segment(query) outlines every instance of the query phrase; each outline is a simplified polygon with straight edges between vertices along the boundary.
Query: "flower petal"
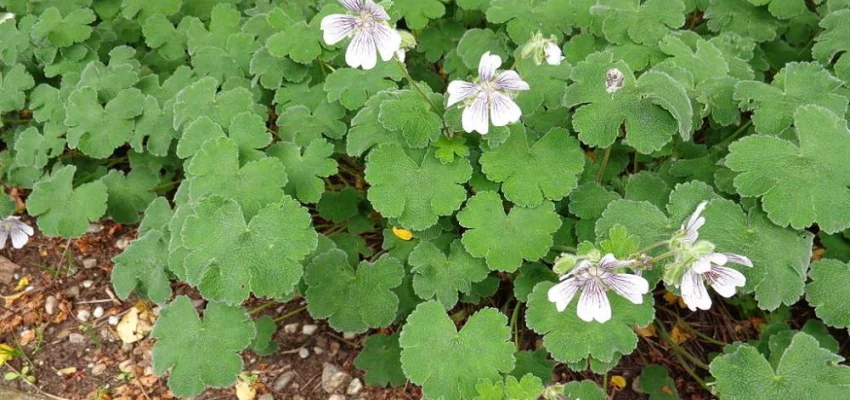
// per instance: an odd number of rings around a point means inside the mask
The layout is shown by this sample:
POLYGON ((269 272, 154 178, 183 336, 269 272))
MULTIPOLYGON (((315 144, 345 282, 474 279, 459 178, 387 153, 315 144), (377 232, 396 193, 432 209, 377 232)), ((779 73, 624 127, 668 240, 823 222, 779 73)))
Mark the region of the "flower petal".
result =
POLYGON ((362 4, 362 0, 339 0, 339 1, 344 7, 350 11, 355 13, 359 13, 361 10, 362 4))
POLYGON ((580 288, 580 284, 576 278, 568 278, 550 288, 548 292, 548 297, 549 301, 555 303, 557 311, 560 312, 564 311, 580 288))
POLYGON ((462 121, 463 129, 467 132, 474 132, 476 131, 483 135, 487 134, 489 131, 488 108, 486 93, 480 91, 472 104, 465 108, 462 114, 462 121))
POLYGON ((742 265, 749 267, 753 267, 752 261, 748 257, 732 253, 721 253, 727 257, 728 262, 730 262, 742 265))
POLYGON ((503 71, 497 78, 494 83, 494 87, 500 90, 513 91, 523 91, 531 89, 528 84, 520 78, 520 76, 514 71, 503 71))
POLYGON ((483 82, 487 82, 491 81, 496 71, 502 64, 502 60, 500 56, 490 54, 490 52, 485 52, 482 56, 480 60, 478 71, 480 80, 483 82))
POLYGON ((400 49, 401 43, 401 37, 397 31, 386 25, 378 24, 373 27, 372 36, 382 60, 387 61, 393 58, 393 55, 400 49))
POLYGON ((468 82, 456 80, 449 83, 447 90, 448 95, 447 108, 477 94, 479 90, 479 86, 468 82))
POLYGON ((517 104, 509 97, 498 92, 493 92, 490 96, 490 117, 494 126, 504 126, 519 121, 522 114, 521 110, 517 104))
POLYGON ((646 279, 636 275, 617 273, 608 275, 605 279, 606 284, 608 284, 614 292, 635 304, 643 304, 643 295, 649 291, 649 284, 646 279))
POLYGON ((547 42, 544 48, 544 53, 546 57, 546 62, 551 65, 559 65, 564 58, 561 49, 558 45, 553 42, 547 42))
POLYGON ((583 289, 578 303, 577 312, 578 317, 584 321, 589 322, 595 320, 601 323, 607 322, 611 317, 612 314, 610 304, 608 300, 606 291, 598 281, 594 280, 588 280, 583 289))
POLYGON ((11 240, 13 248, 18 249, 22 248, 28 242, 29 236, 22 230, 17 227, 13 227, 10 233, 11 240))
POLYGON ((339 14, 332 14, 323 18, 320 25, 320 28, 323 32, 323 40, 329 45, 333 45, 346 38, 356 27, 358 23, 358 19, 356 17, 339 14))
POLYGON ((381 21, 385 21, 390 19, 390 17, 383 7, 377 4, 372 0, 364 0, 363 8, 375 19, 381 21))
POLYGON ((736 292, 738 287, 743 287, 746 283, 746 279, 744 275, 738 271, 734 269, 726 267, 715 266, 706 276, 713 289, 720 295, 726 298, 733 296, 736 292))
POLYGON ((6 242, 9 235, 9 232, 5 230, 1 229, 0 230, 0 250, 4 249, 5 247, 6 242))
POLYGON ((710 309, 712 301, 703 282, 702 275, 694 272, 693 269, 688 269, 683 275, 680 287, 681 296, 685 303, 691 311, 696 311, 697 309, 706 310, 710 309))
POLYGON ((616 258, 612 253, 608 253, 600 260, 598 264, 599 268, 608 271, 614 270, 615 269, 629 266, 632 262, 628 260, 620 260, 616 258))
POLYGON ((707 256, 703 256, 695 261, 690 267, 695 273, 699 274, 703 274, 711 270, 711 261, 707 256))
POLYGON ((362 30, 355 35, 346 52, 346 63, 353 68, 361 67, 366 70, 372 69, 376 65, 377 61, 376 47, 373 38, 370 33, 362 30))
POLYGON ((707 201, 704 201, 699 204, 694 212, 689 218, 687 222, 682 225, 681 229, 687 232, 686 238, 684 240, 688 243, 694 243, 698 237, 698 231, 705 223, 705 218, 701 216, 708 203, 707 201))

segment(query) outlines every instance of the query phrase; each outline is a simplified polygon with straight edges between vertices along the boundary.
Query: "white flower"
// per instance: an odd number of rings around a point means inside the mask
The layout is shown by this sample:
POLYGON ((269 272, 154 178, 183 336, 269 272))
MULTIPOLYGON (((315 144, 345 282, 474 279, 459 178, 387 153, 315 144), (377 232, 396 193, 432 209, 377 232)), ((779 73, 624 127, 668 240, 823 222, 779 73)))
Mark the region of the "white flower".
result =
POLYGON ((23 222, 21 222, 19 217, 11 216, 0 221, 0 249, 4 248, 8 237, 9 239, 10 237, 13 248, 18 249, 22 248, 28 241, 29 237, 34 234, 33 228, 23 222))
POLYGON ((705 224, 705 218, 701 216, 702 213, 705 209, 708 203, 707 201, 702 201, 697 207, 688 220, 683 223, 680 228, 683 236, 680 240, 684 243, 689 244, 695 243, 698 238, 699 234, 698 230, 705 224))
POLYGON ((482 55, 478 69, 479 79, 474 83, 462 81, 452 81, 448 86, 447 91, 449 95, 447 107, 466 100, 466 104, 462 116, 463 129, 467 132, 472 132, 476 131, 483 135, 489 133, 489 121, 495 126, 504 126, 518 121, 521 116, 521 110, 511 97, 513 92, 529 90, 529 85, 514 71, 505 71, 496 76, 496 72, 503 62, 500 57, 487 52, 482 55))
POLYGON ((368 70, 376 66, 377 59, 376 50, 384 61, 389 61, 401 45, 401 38, 398 32, 389 26, 387 22, 390 18, 384 9, 372 0, 338 0, 351 13, 347 15, 341 14, 332 14, 322 18, 321 25, 325 42, 330 45, 335 44, 348 37, 353 38, 346 51, 346 63, 353 68, 361 67, 368 70))
POLYGON ((649 285, 646 279, 636 275, 615 272, 617 269, 629 266, 631 261, 618 260, 613 254, 607 254, 597 263, 585 259, 581 260, 571 271, 560 278, 561 282, 552 287, 548 292, 548 300, 556 304, 556 309, 560 312, 564 311, 580 289, 581 293, 577 307, 577 314, 579 318, 587 322, 594 320, 603 323, 611 319, 612 312, 607 296, 607 291, 611 290, 635 304, 642 304, 644 295, 649 291, 649 285))
POLYGON ((708 310, 712 303, 704 282, 707 281, 716 292, 725 298, 729 298, 735 294, 738 287, 743 287, 746 283, 746 277, 737 270, 724 266, 727 262, 731 262, 750 267, 754 266, 750 259, 744 256, 730 253, 711 253, 697 259, 683 274, 680 289, 683 300, 691 311, 702 310, 708 310))
POLYGON ((625 78, 623 74, 620 70, 615 68, 610 68, 606 73, 605 85, 605 89, 607 93, 612 94, 622 89, 624 85, 624 80, 625 78))
POLYGON ((560 65, 561 61, 565 58, 562 54, 562 50, 555 42, 551 41, 547 41, 544 47, 544 53, 546 58, 546 62, 551 65, 560 65))

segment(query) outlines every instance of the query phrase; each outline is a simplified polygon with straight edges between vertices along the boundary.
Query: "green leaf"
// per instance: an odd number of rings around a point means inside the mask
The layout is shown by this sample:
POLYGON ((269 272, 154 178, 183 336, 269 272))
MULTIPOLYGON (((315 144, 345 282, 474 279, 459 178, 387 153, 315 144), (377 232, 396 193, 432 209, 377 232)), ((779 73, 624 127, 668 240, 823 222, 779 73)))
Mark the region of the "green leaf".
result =
POLYGON ((415 230, 423 230, 437 223, 438 217, 449 215, 459 208, 468 195, 462 185, 470 179, 472 172, 471 165, 467 159, 459 159, 451 164, 442 164, 434 155, 433 148, 427 151, 421 161, 417 161, 420 157, 412 158, 400 147, 394 144, 387 144, 376 149, 369 155, 365 172, 365 179, 371 186, 368 191, 367 196, 375 210, 388 218, 397 218, 402 227, 415 230))
POLYGON ((201 320, 190 299, 185 296, 179 296, 171 303, 163 308, 150 336, 159 339, 153 348, 152 364, 154 372, 161 376, 171 367, 168 385, 173 395, 181 397, 194 397, 209 387, 221 388, 230 386, 234 383, 243 366, 242 357, 237 353, 249 346, 256 335, 255 327, 248 313, 240 307, 229 306, 218 303, 209 303, 201 320))
POLYGON ((156 304, 163 305, 171 298, 172 292, 168 275, 166 271, 168 252, 168 240, 163 232, 156 230, 151 230, 132 242, 126 250, 113 259, 114 265, 111 276, 111 280, 117 296, 122 299, 127 299, 132 292, 136 291, 144 295, 156 304))
POLYGON ((251 346, 251 350, 258 355, 265 356, 275 354, 278 348, 278 343, 274 341, 274 335, 277 330, 277 326, 271 316, 264 316, 255 320, 254 323, 257 334, 251 346))
POLYGON ((400 337, 402 367, 407 377, 413 382, 422 386, 423 394, 429 398, 444 398, 444 400, 458 400, 474 396, 476 383, 482 379, 501 380, 501 373, 507 373, 514 368, 514 344, 510 342, 510 330, 507 324, 507 317, 492 308, 485 308, 477 312, 468 319, 460 332, 446 313, 442 304, 436 301, 421 303, 409 316, 400 337))
POLYGON ((250 221, 246 221, 242 209, 237 202, 213 195, 200 201, 193 215, 187 218, 182 230, 183 245, 190 251, 184 260, 188 281, 197 286, 205 298, 230 304, 238 304, 247 299, 250 293, 271 298, 281 298, 293 291, 303 273, 300 261, 317 246, 317 234, 311 227, 311 219, 307 210, 301 207, 297 201, 286 196, 279 202, 263 207, 250 221))
POLYGON ((538 283, 546 281, 554 282, 558 282, 558 276, 547 266, 537 261, 532 263, 526 263, 519 269, 519 273, 513 281, 513 289, 515 297, 522 302, 527 302, 528 297, 538 283))
POLYGON ((551 202, 546 201, 533 208, 513 207, 508 214, 504 210, 503 201, 498 193, 486 191, 477 194, 468 200, 466 206, 457 216, 458 222, 467 229, 463 234, 462 242, 469 253, 475 257, 485 258, 490 269, 514 273, 522 264, 523 260, 532 261, 538 260, 547 254, 553 243, 553 235, 562 223, 551 202))
POLYGON ((481 56, 488 51, 492 54, 499 55, 503 61, 507 59, 508 54, 506 41, 504 37, 489 29, 479 29, 475 28, 466 31, 458 43, 456 51, 465 66, 471 70, 477 71, 481 56))
POLYGON ((0 195, 0 219, 4 219, 14 214, 17 209, 17 205, 14 199, 13 199, 8 195, 4 193, 0 195))
POLYGON ((4 113, 24 109, 26 96, 24 93, 35 86, 33 78, 22 64, 17 64, 3 71, 0 75, 0 113, 4 113))
POLYGON ((66 136, 69 148, 78 148, 87 155, 101 159, 109 157, 117 148, 123 145, 133 137, 135 125, 134 119, 143 113, 145 98, 138 89, 133 88, 120 91, 115 98, 108 102, 105 107, 101 106, 97 92, 94 88, 85 86, 72 92, 68 100, 65 123, 69 128, 66 136))
POLYGON ((842 328, 850 327, 850 309, 846 306, 848 305, 846 286, 850 281, 850 266, 837 260, 826 259, 812 263, 810 274, 812 280, 806 287, 806 299, 815 309, 817 316, 830 326, 842 328))
POLYGON ((327 191, 323 193, 321 198, 316 206, 320 216, 335 223, 341 223, 357 215, 362 196, 357 189, 350 187, 345 187, 342 191, 338 192, 327 191))
POLYGON ((563 389, 563 394, 566 395, 566 400, 604 400, 608 397, 603 390, 593 381, 586 380, 584 381, 576 381, 567 383, 563 389))
POLYGON ((732 32, 759 42, 771 41, 777 37, 777 32, 781 25, 766 9, 754 6, 747 0, 711 0, 703 16, 707 21, 707 27, 713 32, 732 32))
POLYGON ((511 130, 511 135, 505 143, 492 150, 485 150, 480 159, 482 170, 491 181, 500 182, 506 199, 520 206, 527 207, 534 207, 546 200, 558 201, 565 197, 573 189, 578 186, 578 175, 582 172, 584 165, 584 155, 577 140, 572 137, 566 129, 557 128, 550 131, 534 143, 530 144, 523 125, 515 125, 511 130))
POLYGON ((392 4, 392 10, 398 12, 405 20, 407 27, 411 29, 422 29, 428 24, 429 20, 437 19, 441 17, 445 14, 445 7, 442 0, 394 0, 392 4))
POLYGON ((646 201, 651 203, 662 209, 667 203, 668 198, 671 191, 667 184, 657 173, 644 171, 629 176, 625 191, 625 199, 635 201, 646 201))
POLYGON ((148 17, 158 14, 166 16, 171 16, 179 12, 183 2, 182 0, 123 0, 121 5, 122 7, 122 16, 128 19, 136 19, 141 22, 146 21, 148 17))
POLYGON ((38 19, 38 22, 33 25, 31 34, 34 41, 39 42, 47 41, 58 47, 69 47, 75 43, 79 43, 88 39, 91 35, 93 27, 87 26, 95 21, 96 17, 93 11, 87 8, 78 8, 73 11, 67 13, 63 16, 59 9, 52 7, 42 12, 38 19))
POLYGON ((710 366, 712 375, 717 379, 716 388, 720 395, 729 400, 767 400, 838 399, 850 396, 850 367, 838 365, 844 358, 820 347, 816 339, 802 332, 795 335, 782 355, 778 365, 774 368, 755 348, 748 345, 741 345, 734 351, 714 359, 710 366))
POLYGON ((43 134, 35 127, 30 127, 20 132, 14 146, 15 152, 15 164, 22 166, 28 166, 39 169, 44 167, 48 164, 49 160, 59 156, 65 149, 65 140, 62 136, 64 135, 66 130, 64 126, 53 123, 47 123, 43 129, 43 134))
POLYGON ((390 143, 400 146, 405 146, 405 141, 401 135, 386 128, 378 121, 380 109, 380 105, 389 100, 395 98, 399 91, 389 90, 379 93, 369 98, 362 109, 357 113, 351 121, 351 128, 346 137, 346 151, 348 155, 355 156, 361 156, 373 147, 381 144, 390 143))
POLYGON ((576 82, 569 86, 564 97, 564 104, 568 107, 579 106, 574 115, 573 124, 581 141, 590 146, 603 148, 612 145, 620 133, 620 127, 625 126, 626 142, 641 153, 647 154, 660 149, 671 140, 677 131, 684 140, 690 139, 693 109, 684 87, 668 75, 660 72, 648 72, 636 80, 628 65, 622 61, 614 61, 613 53, 607 51, 592 54, 573 69, 572 79, 576 82), (612 94, 607 93, 604 84, 607 71, 612 68, 620 69, 625 79, 622 89, 612 94))
POLYGON ((160 231, 167 235, 169 231, 168 226, 174 214, 171 208, 169 201, 164 197, 158 197, 149 203, 144 212, 144 216, 138 228, 139 233, 142 235, 149 231, 156 230, 160 231))
MULTIPOLYGON (((408 90, 398 91, 393 99, 381 103, 377 121, 388 130, 402 135, 407 145, 412 148, 421 148, 426 147, 440 137, 442 129, 442 121, 439 115, 434 113, 429 102, 423 99, 418 91, 408 90)), ((434 104, 442 103, 442 97, 431 93, 426 93, 434 104)))
POLYGON ((267 39, 266 46, 270 54, 278 58, 285 57, 289 57, 294 61, 303 64, 310 64, 322 53, 321 40, 321 31, 314 26, 308 25, 306 21, 298 21, 273 35, 267 39))
POLYGON ((850 62, 850 33, 850 10, 844 9, 832 12, 824 17, 819 23, 819 26, 824 29, 815 39, 815 43, 812 49, 812 56, 824 65, 830 65, 835 60, 836 70, 840 62, 850 62))
POLYGON ((145 98, 143 115, 139 118, 136 124, 133 136, 129 140, 130 144, 135 151, 140 152, 146 151, 152 155, 162 157, 167 156, 173 139, 178 136, 177 132, 173 129, 171 123, 173 117, 169 111, 161 109, 159 103, 155 97, 149 95, 145 98))
POLYGON ((510 375, 516 378, 520 379, 525 376, 530 374, 540 379, 543 384, 547 384, 553 380, 553 375, 555 366, 555 362, 548 358, 548 353, 545 348, 540 348, 534 351, 519 351, 515 353, 516 363, 515 368, 511 371, 510 375))
POLYGON ((413 274, 413 287, 417 296, 425 300, 436 299, 447 309, 454 307, 458 300, 458 292, 469 293, 472 288, 472 283, 484 280, 490 272, 483 260, 472 257, 464 248, 460 240, 455 240, 451 244, 448 256, 431 242, 424 241, 417 245, 410 254, 408 260, 413 274))
POLYGON ((304 148, 291 143, 279 142, 267 150, 267 154, 280 160, 284 166, 289 180, 285 188, 286 193, 297 198, 303 203, 315 203, 319 201, 325 189, 325 184, 322 178, 326 178, 337 173, 337 161, 330 157, 334 154, 334 145, 321 139, 317 139, 304 148))
POLYGON ((364 343, 364 347, 354 359, 354 364, 356 368, 365 371, 364 380, 368 385, 386 387, 389 385, 396 387, 403 385, 407 380, 402 369, 400 360, 401 349, 399 345, 399 332, 392 335, 386 335, 374 334, 369 336, 364 343))
POLYGON ((142 26, 142 31, 145 38, 145 44, 152 49, 156 49, 158 54, 166 60, 176 61, 186 58, 186 36, 175 27, 167 17, 161 14, 154 14, 146 18, 142 26))
POLYGON ((654 303, 651 294, 644 296, 644 304, 634 304, 615 294, 609 292, 608 296, 612 310, 612 319, 604 324, 596 322, 585 322, 576 315, 577 301, 573 301, 563 312, 558 312, 554 304, 548 300, 547 292, 555 284, 551 282, 542 282, 537 285, 529 296, 526 317, 526 325, 539 334, 543 335, 544 345, 555 360, 562 362, 575 362, 590 357, 603 361, 612 361, 617 354, 628 354, 635 350, 638 340, 636 333, 632 329, 633 325, 646 326, 654 320, 654 303))
POLYGON ((749 0, 750 3, 759 6, 767 5, 767 8, 771 15, 780 19, 790 19, 800 15, 809 10, 808 9, 805 0, 749 0))
POLYGON ((771 221, 779 225, 802 229, 816 223, 826 233, 834 233, 850 227, 850 173, 845 166, 850 154, 850 132, 845 121, 828 110, 818 106, 808 105, 799 108, 793 113, 799 145, 774 136, 760 135, 746 137, 730 145, 730 153, 726 159, 726 166, 739 173, 734 180, 735 188, 740 195, 747 197, 761 197, 763 207, 771 221))
POLYGON ((680 399, 675 382, 670 376, 666 368, 660 365, 648 365, 642 371, 640 377, 640 387, 645 393, 649 395, 649 400, 678 400, 680 399))
POLYGON ((37 218, 39 230, 47 236, 61 236, 65 238, 76 238, 85 234, 90 223, 98 220, 106 213, 107 191, 106 185, 101 181, 97 181, 73 187, 73 179, 77 168, 73 166, 66 166, 37 182, 27 200, 27 210, 29 214, 37 218))
POLYGON ((397 88, 397 81, 401 80, 404 75, 400 67, 394 63, 379 63, 375 68, 368 70, 349 68, 336 69, 327 76, 323 87, 329 102, 339 101, 347 110, 354 110, 360 108, 373 95, 384 90, 397 88))
POLYGON ((242 112, 254 110, 254 103, 252 93, 244 88, 235 88, 218 92, 219 81, 211 77, 204 77, 180 91, 175 97, 173 106, 174 114, 173 128, 179 129, 194 120, 202 116, 208 117, 222 127, 229 127, 234 117, 242 112))
POLYGON ((193 158, 185 164, 187 179, 182 185, 191 200, 197 201, 206 196, 213 194, 236 200, 244 211, 246 217, 251 218, 262 208, 269 204, 278 202, 285 196, 282 188, 287 184, 288 180, 282 163, 276 158, 268 157, 242 164, 244 161, 239 159, 239 150, 236 142, 228 138, 219 138, 205 143, 193 158))
POLYGON ((114 169, 101 179, 106 186, 108 194, 107 207, 107 215, 113 218, 116 222, 124 224, 132 224, 139 221, 140 215, 156 196, 151 190, 159 183, 159 177, 155 173, 145 168, 135 168, 126 174, 114 169))
POLYGON ((631 41, 642 44, 655 45, 672 29, 681 28, 685 22, 685 4, 680 0, 649 0, 642 3, 638 0, 601 0, 589 10, 592 14, 604 16, 602 31, 609 42, 623 44, 631 41))
POLYGON ((834 77, 818 63, 810 63, 788 63, 775 77, 771 85, 758 81, 743 81, 738 83, 735 88, 734 99, 740 101, 741 110, 753 111, 752 120, 758 133, 778 135, 791 126, 795 113, 799 107, 806 105, 819 105, 842 117, 847 112, 848 98, 835 92, 844 85, 842 81, 834 77))
POLYGON ((470 155, 469 149, 466 145, 466 138, 463 136, 457 136, 450 139, 442 135, 434 144, 436 148, 435 155, 442 163, 447 164, 452 163, 456 157, 464 158, 470 155))
POLYGON ((305 296, 308 302, 308 309, 314 318, 327 318, 331 327, 337 331, 361 333, 371 328, 386 327, 395 320, 399 299, 391 290, 401 284, 405 272, 401 262, 392 257, 385 256, 372 263, 363 260, 355 270, 348 262, 346 253, 341 250, 332 250, 316 257, 307 268, 304 279, 308 287, 305 296))

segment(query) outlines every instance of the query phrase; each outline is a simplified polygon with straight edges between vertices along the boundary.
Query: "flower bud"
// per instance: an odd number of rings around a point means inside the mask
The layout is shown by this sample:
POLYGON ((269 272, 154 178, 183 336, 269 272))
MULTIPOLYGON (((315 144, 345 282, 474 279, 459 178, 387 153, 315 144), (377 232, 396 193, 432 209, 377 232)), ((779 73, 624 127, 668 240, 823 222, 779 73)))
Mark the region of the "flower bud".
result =
POLYGON ((557 43, 554 35, 544 39, 543 34, 538 31, 523 47, 520 54, 523 59, 531 58, 538 65, 542 64, 544 61, 551 65, 559 65, 564 58, 560 48, 557 43))

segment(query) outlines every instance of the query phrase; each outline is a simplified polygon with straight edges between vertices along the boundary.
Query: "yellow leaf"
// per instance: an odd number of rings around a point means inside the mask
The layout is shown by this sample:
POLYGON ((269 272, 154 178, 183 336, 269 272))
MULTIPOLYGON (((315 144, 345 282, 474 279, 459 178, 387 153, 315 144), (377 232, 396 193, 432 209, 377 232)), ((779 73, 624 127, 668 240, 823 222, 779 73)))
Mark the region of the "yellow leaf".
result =
POLYGON ((622 376, 618 375, 615 375, 611 377, 610 381, 610 385, 619 389, 622 389, 626 387, 627 383, 626 379, 622 376))
POLYGON ((58 370, 57 372, 60 376, 64 376, 71 375, 77 372, 77 368, 75 367, 69 367, 58 370))
POLYGON ((137 331, 139 323, 139 312, 137 308, 133 306, 119 322, 116 327, 116 330, 120 339, 125 343, 133 343, 143 338, 137 331))
POLYGON ((657 334, 656 328, 654 324, 651 324, 646 327, 640 328, 642 327, 635 327, 635 331, 642 337, 655 337, 657 334))
POLYGON ((401 228, 397 227, 393 227, 392 230, 395 236, 396 236, 400 239, 406 241, 412 240, 414 236, 412 232, 408 230, 401 228))
POLYGON ((666 291, 663 297, 668 304, 678 303, 679 308, 686 308, 687 306, 682 298, 669 291, 666 291))
POLYGON ((28 276, 23 276, 19 281, 14 291, 18 291, 22 290, 28 286, 30 281, 28 276))
POLYGON ((250 379, 243 379, 246 377, 240 376, 240 378, 235 385, 236 393, 238 400, 254 400, 256 396, 256 389, 254 388, 250 379))
POLYGON ((2 366, 8 361, 12 360, 14 357, 14 348, 8 345, 4 344, 0 344, 0 366, 2 366))
POLYGON ((694 337, 691 333, 683 329, 677 324, 672 329, 670 333, 671 340, 677 344, 681 344, 694 337))

